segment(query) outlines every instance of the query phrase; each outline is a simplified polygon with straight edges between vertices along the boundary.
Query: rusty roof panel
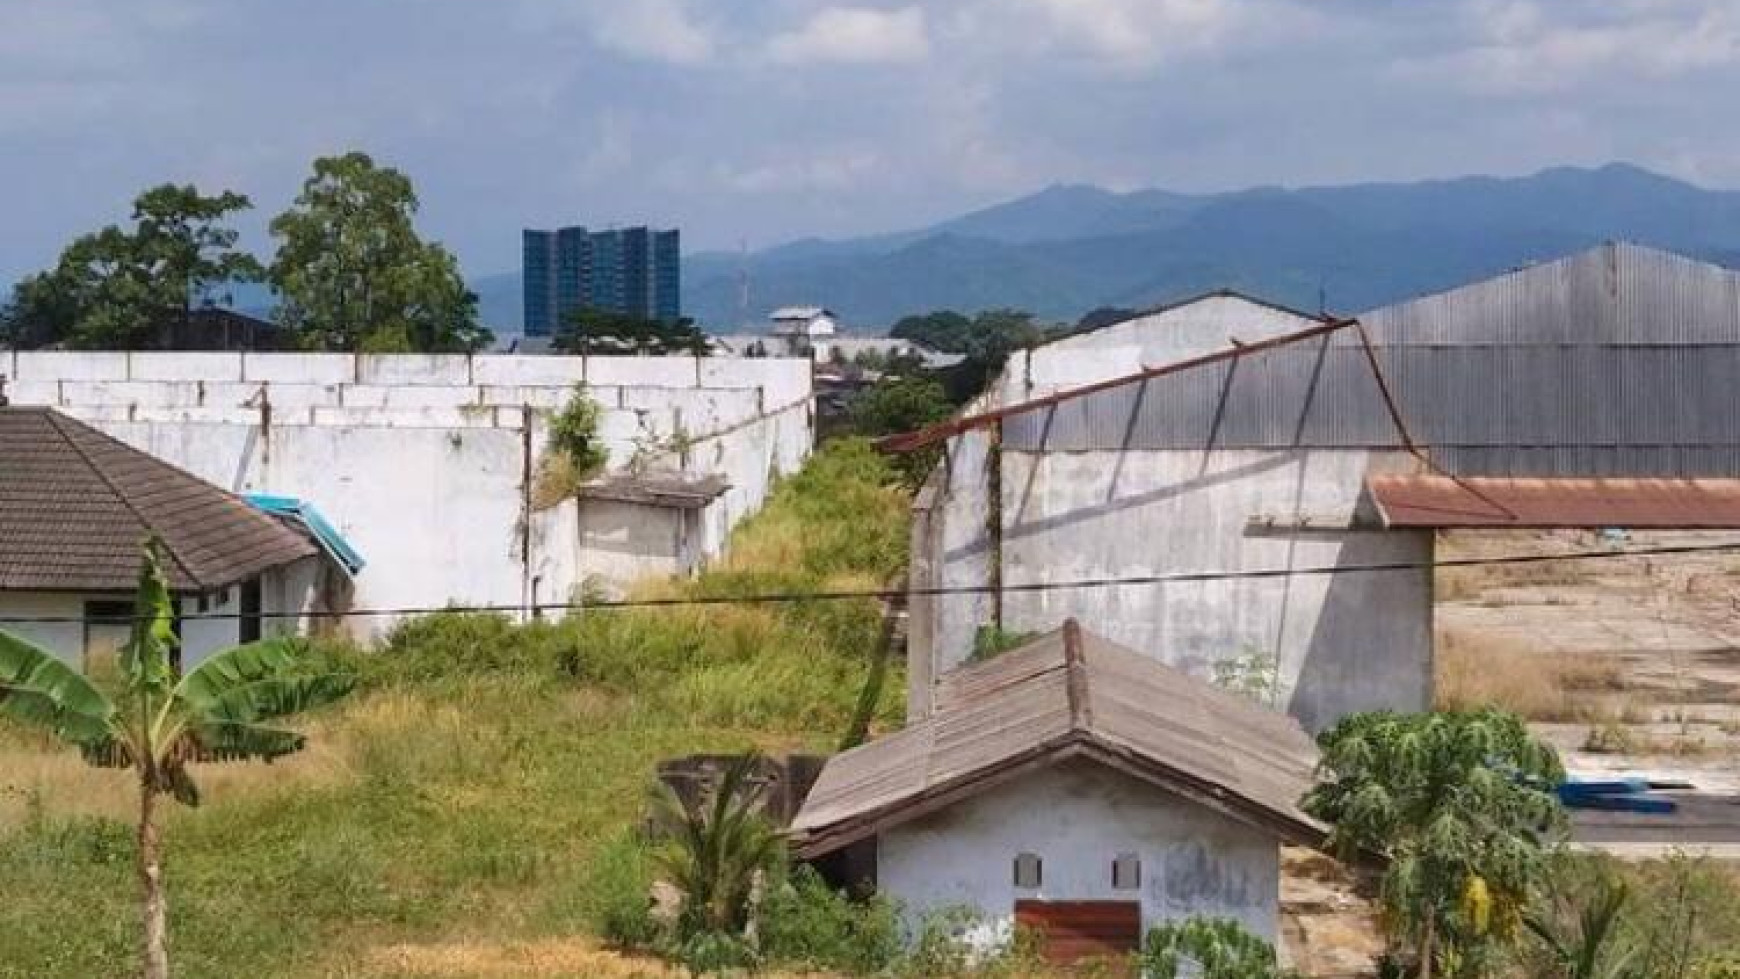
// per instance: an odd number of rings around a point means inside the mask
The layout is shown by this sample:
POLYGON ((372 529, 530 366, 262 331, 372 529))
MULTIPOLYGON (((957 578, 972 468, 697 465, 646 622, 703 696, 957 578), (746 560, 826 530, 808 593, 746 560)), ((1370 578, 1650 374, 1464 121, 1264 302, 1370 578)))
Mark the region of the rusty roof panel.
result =
POLYGON ((48 408, 0 408, 0 589, 79 591, 131 591, 137 582, 143 541, 152 533, 162 538, 169 558, 166 570, 172 587, 180 591, 209 591, 248 579, 259 573, 318 553, 312 541, 226 491, 48 408))
POLYGON ((874 834, 1021 770, 1023 765, 1076 753, 1103 760, 1163 788, 1220 806, 1234 816, 1287 839, 1316 841, 1322 829, 1298 808, 1298 801, 1311 784, 1317 756, 1315 746, 1296 721, 1081 630, 1071 620, 1062 628, 984 663, 963 668, 940 681, 935 714, 898 733, 830 759, 792 826, 799 854, 813 857, 874 834), (1070 655, 1070 631, 1077 633, 1079 656, 1070 655))
POLYGON ((1740 529, 1740 479, 1648 479, 1626 478, 1517 479, 1483 478, 1458 479, 1419 475, 1384 475, 1370 477, 1367 486, 1387 526, 1395 527, 1436 528, 1475 527, 1556 528, 1612 527, 1669 529, 1740 529))

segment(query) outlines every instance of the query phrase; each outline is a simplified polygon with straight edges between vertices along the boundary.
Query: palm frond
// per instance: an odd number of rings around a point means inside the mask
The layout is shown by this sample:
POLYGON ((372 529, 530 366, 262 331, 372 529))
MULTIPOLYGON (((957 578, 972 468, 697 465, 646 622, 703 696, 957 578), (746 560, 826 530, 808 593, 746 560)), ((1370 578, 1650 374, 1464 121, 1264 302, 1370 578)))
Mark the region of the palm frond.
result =
POLYGON ((116 708, 88 679, 46 650, 20 638, 0 631, 0 713, 32 725, 46 728, 61 739, 77 745, 96 745, 113 739, 116 708))
POLYGON ((183 734, 180 750, 190 762, 221 762, 251 760, 271 761, 300 751, 306 742, 305 736, 293 731, 235 721, 208 718, 190 720, 183 734))
POLYGON ((190 724, 204 720, 250 724, 294 714, 341 699, 354 688, 354 677, 345 673, 327 672, 309 673, 304 644, 295 639, 275 638, 238 646, 210 657, 185 676, 175 689, 175 696, 186 711, 190 724))

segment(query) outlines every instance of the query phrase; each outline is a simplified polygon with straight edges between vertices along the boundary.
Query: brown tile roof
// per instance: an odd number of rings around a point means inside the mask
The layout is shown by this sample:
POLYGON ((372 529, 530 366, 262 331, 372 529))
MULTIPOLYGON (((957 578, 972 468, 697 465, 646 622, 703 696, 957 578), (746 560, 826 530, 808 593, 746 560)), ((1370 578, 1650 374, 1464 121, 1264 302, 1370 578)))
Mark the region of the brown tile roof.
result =
POLYGON ((1070 621, 1062 628, 988 662, 956 670, 941 681, 935 714, 897 733, 830 759, 792 825, 794 851, 806 858, 820 856, 921 815, 938 810, 1038 767, 1080 757, 1107 765, 1291 842, 1319 844, 1325 829, 1297 807, 1312 782, 1318 755, 1313 741, 1293 719, 1086 632, 1070 621))
POLYGON ((251 578, 263 571, 318 553, 311 541, 236 496, 62 414, 46 408, 0 407, 0 590, 131 590, 136 586, 142 541, 155 532, 165 543, 171 587, 179 591, 209 591, 251 578))

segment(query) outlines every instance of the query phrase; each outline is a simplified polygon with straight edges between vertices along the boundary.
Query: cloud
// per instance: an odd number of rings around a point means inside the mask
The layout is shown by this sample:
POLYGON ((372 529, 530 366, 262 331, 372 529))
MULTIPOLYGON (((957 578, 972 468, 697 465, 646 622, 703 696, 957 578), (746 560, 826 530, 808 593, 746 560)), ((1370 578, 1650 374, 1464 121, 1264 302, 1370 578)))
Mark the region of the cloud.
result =
POLYGON ((884 10, 862 7, 827 7, 817 12, 795 30, 773 36, 766 45, 767 60, 780 64, 839 63, 873 64, 914 62, 927 58, 930 48, 924 11, 918 7, 884 10))
POLYGON ((1506 95, 1565 92, 1593 82, 1639 78, 1663 80, 1734 65, 1740 58, 1740 14, 1728 3, 1667 0, 1650 4, 1626 3, 1595 5, 1568 1, 1549 8, 1528 0, 1485 0, 1470 7, 1473 38, 1468 43, 1405 68, 1403 73, 1485 94, 1506 95))
POLYGON ((963 46, 1018 50, 1030 56, 1067 57, 1123 72, 1155 69, 1186 55, 1216 54, 1235 47, 1258 44, 1286 29, 1295 30, 1312 16, 1306 7, 1291 0, 982 0, 960 10, 954 24, 954 42, 963 46))
POLYGON ((542 35, 578 27, 599 47, 631 58, 681 66, 696 66, 713 60, 719 44, 711 28, 697 17, 689 0, 527 0, 519 9, 521 23, 529 34, 542 35))

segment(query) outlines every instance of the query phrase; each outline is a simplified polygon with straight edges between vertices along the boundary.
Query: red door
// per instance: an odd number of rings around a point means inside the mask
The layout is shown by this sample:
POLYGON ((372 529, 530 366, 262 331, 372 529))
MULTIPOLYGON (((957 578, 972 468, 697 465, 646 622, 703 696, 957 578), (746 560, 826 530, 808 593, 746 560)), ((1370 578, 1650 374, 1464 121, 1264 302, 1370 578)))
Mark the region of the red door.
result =
POLYGON ((1039 936, 1041 954, 1048 962, 1069 964, 1097 958, 1121 958, 1138 951, 1141 937, 1141 915, 1139 903, 1126 901, 1060 901, 1016 900, 1015 905, 1016 925, 1039 936))

